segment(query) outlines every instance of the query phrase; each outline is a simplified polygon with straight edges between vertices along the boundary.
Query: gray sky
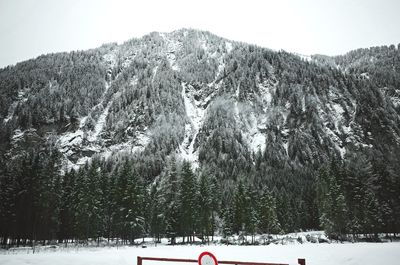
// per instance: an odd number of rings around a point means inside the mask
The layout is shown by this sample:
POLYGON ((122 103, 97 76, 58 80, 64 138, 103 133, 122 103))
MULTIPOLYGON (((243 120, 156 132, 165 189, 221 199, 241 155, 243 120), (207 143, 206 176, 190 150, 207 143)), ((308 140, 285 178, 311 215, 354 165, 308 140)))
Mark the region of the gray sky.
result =
POLYGON ((356 48, 400 43, 400 0, 247 0, 243 1, 227 0, 159 0, 130 1, 115 0, 0 0, 0 67, 38 56, 43 53, 88 49, 97 47, 104 43, 113 42, 122 42, 133 37, 139 37, 153 31, 169 32, 183 27, 208 30, 218 35, 234 40, 247 42, 274 49, 282 49, 307 55, 317 53, 331 55, 341 54, 356 48))

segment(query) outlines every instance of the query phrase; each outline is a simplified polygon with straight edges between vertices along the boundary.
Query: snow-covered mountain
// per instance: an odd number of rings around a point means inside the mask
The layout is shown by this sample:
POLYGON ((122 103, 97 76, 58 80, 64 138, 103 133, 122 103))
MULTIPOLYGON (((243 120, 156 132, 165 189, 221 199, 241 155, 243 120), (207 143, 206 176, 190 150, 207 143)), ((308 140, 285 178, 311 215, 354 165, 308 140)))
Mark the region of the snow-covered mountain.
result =
POLYGON ((105 237, 131 239, 136 235, 168 236, 173 241, 174 235, 212 234, 275 233, 324 228, 331 238, 340 238, 347 234, 391 233, 400 231, 400 49, 394 45, 357 50, 335 57, 316 55, 306 57, 228 40, 203 31, 183 29, 169 33, 154 33, 120 44, 108 44, 92 50, 44 55, 0 70, 0 202, 0 239, 16 243, 22 239, 82 239, 105 237))
MULTIPOLYGON (((162 159, 173 153, 192 162, 194 167, 229 168, 228 174, 235 174, 256 164, 257 153, 271 161, 297 167, 305 164, 318 165, 332 159, 343 159, 350 150, 367 149, 380 150, 385 154, 399 150, 400 138, 399 113, 399 75, 398 62, 385 72, 393 72, 392 84, 380 84, 368 69, 361 70, 366 59, 371 65, 385 64, 379 49, 354 60, 345 57, 299 56, 224 39, 207 32, 183 29, 169 33, 152 33, 140 39, 133 39, 120 45, 111 44, 89 51, 46 55, 1 70, 1 101, 2 161, 12 159, 27 146, 49 143, 59 150, 62 156, 61 170, 77 169, 94 156, 107 158, 119 154, 162 159)), ((387 47, 393 54, 388 58, 399 58, 398 48, 387 47)))

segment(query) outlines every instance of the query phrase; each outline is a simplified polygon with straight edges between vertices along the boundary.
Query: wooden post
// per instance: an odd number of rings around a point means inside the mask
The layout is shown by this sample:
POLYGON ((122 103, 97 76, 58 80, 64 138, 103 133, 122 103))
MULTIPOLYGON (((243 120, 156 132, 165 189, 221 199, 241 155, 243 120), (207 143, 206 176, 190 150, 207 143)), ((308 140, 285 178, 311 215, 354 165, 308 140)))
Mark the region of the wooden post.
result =
POLYGON ((142 257, 138 256, 137 257, 137 265, 142 265, 142 257))
POLYGON ((305 259, 300 259, 299 257, 298 262, 298 264, 301 265, 306 265, 305 259))

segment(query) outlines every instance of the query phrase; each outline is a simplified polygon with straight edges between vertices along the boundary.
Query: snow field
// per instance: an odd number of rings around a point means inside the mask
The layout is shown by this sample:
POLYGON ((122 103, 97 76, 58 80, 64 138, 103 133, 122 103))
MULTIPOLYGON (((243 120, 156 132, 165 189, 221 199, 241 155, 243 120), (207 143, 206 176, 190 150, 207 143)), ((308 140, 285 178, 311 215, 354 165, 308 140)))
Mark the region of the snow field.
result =
MULTIPOLYGON (((27 264, 34 265, 38 264, 45 265, 53 265, 51 264, 64 265, 70 264, 79 265, 88 265, 92 264, 101 265, 136 265, 137 256, 176 258, 197 259, 200 253, 204 251, 209 251, 215 255, 218 260, 229 260, 263 262, 297 264, 297 258, 306 258, 306 265, 375 265, 379 264, 390 265, 395 265, 399 264, 400 256, 400 242, 394 243, 353 243, 335 244, 306 244, 255 246, 227 246, 223 245, 207 246, 163 246, 142 248, 138 247, 106 248, 96 248, 76 250, 73 248, 62 251, 32 254, 0 254, 0 264, 26 265, 27 264)), ((150 261, 143 261, 143 265, 174 265, 173 263, 150 261)))

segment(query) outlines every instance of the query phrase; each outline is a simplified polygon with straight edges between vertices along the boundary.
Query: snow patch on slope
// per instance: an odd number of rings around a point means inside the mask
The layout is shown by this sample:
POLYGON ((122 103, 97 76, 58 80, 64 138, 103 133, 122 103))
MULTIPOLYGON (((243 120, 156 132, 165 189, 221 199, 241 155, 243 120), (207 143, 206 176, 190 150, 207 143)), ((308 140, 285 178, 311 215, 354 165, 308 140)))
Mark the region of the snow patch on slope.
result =
POLYGON ((206 53, 208 50, 207 44, 207 40, 205 38, 201 38, 200 41, 201 46, 206 53))
POLYGON ((106 107, 99 117, 94 128, 94 130, 88 138, 89 143, 90 142, 94 142, 98 139, 101 132, 102 132, 105 125, 107 116, 108 116, 110 107, 111 107, 112 101, 110 101, 107 105, 106 107))
POLYGON ((195 141, 199 131, 203 123, 206 110, 201 106, 203 106, 202 102, 196 100, 191 93, 191 86, 188 86, 184 83, 182 83, 182 97, 184 101, 185 110, 189 121, 185 126, 185 135, 184 139, 179 148, 181 157, 186 160, 191 161, 193 168, 198 168, 198 154, 194 147, 195 141))
POLYGON ((283 143, 283 147, 285 151, 287 156, 289 156, 288 145, 289 145, 288 141, 284 142, 283 143))
POLYGON ((369 74, 366 72, 362 73, 361 72, 360 76, 365 79, 370 79, 369 74))
POLYGON ((307 55, 295 53, 295 55, 297 55, 299 57, 303 60, 307 62, 311 62, 313 60, 311 56, 309 55, 307 55))
MULTIPOLYGON (((253 110, 245 121, 240 121, 238 102, 235 102, 235 116, 239 123, 243 123, 242 127, 243 127, 242 133, 247 142, 249 147, 250 147, 251 151, 256 152, 259 150, 264 151, 266 147, 266 135, 262 132, 266 130, 267 119, 261 117, 268 113, 268 109, 271 107, 273 95, 274 92, 278 83, 269 79, 262 82, 257 79, 257 86, 259 90, 259 99, 262 104, 262 111, 261 115, 257 115, 253 110)), ((237 100, 239 99, 240 87, 240 83, 239 83, 235 96, 237 100)), ((281 114, 285 116, 285 112, 281 114)), ((286 151, 287 151, 287 146, 285 147, 286 151)))
POLYGON ((342 105, 336 102, 346 102, 341 100, 341 96, 337 89, 331 86, 329 93, 329 99, 331 103, 327 105, 327 112, 319 108, 318 111, 322 117, 326 120, 330 120, 330 122, 325 122, 324 124, 325 132, 342 158, 344 158, 346 151, 345 145, 349 140, 350 138, 354 140, 355 143, 360 143, 361 141, 354 131, 353 127, 357 125, 353 122, 346 126, 346 120, 344 116, 345 112, 345 107, 347 110, 356 108, 355 103, 348 105, 342 105), (347 139, 344 142, 340 136, 343 136, 347 139), (331 126, 333 121, 333 127, 331 126))
MULTIPOLYGON (((104 145, 104 139, 102 133, 106 125, 108 115, 113 102, 113 98, 119 93, 114 94, 103 109, 103 107, 106 102, 106 96, 111 86, 112 81, 107 81, 105 85, 105 89, 98 104, 89 111, 88 115, 80 119, 79 127, 73 132, 66 132, 60 136, 57 142, 60 151, 64 157, 62 173, 71 169, 77 169, 91 159, 91 156, 86 155, 89 153, 106 158, 116 153, 133 153, 142 151, 149 141, 149 137, 145 134, 140 132, 136 132, 134 137, 127 142, 109 146, 104 145), (94 117, 93 113, 99 112, 97 111, 101 110, 101 112, 96 120, 92 130, 87 131, 86 126, 89 117, 94 117)), ((137 78, 134 78, 131 82, 132 86, 137 85, 137 78)), ((108 70, 108 79, 111 80, 111 70, 108 70)), ((113 65, 112 59, 108 58, 110 65, 113 65)), ((157 69, 154 69, 154 76, 156 73, 157 69)))
POLYGON ((228 54, 229 53, 232 51, 233 47, 232 43, 228 41, 225 42, 225 46, 228 54))
POLYGON ((242 134, 247 143, 250 148, 251 151, 256 152, 259 150, 262 152, 265 150, 266 146, 266 138, 264 134, 263 134, 261 130, 266 125, 259 121, 258 120, 254 112, 251 112, 249 117, 244 123, 244 130, 242 130, 242 134))
POLYGON ((277 81, 276 83, 272 83, 270 80, 266 80, 262 82, 258 82, 258 87, 263 105, 263 110, 265 113, 270 106, 272 101, 272 94, 275 90, 277 85, 277 81))
MULTIPOLYGON (((259 150, 262 152, 265 151, 266 145, 266 137, 265 133, 267 126, 268 119, 267 118, 268 112, 271 107, 273 95, 277 86, 278 82, 271 79, 267 79, 262 82, 258 79, 257 80, 258 96, 258 101, 261 106, 262 110, 260 113, 254 109, 250 110, 252 111, 240 108, 246 105, 246 103, 241 104, 239 100, 240 92, 240 81, 237 87, 234 96, 235 100, 234 105, 234 114, 235 118, 241 129, 243 137, 246 141, 251 151, 256 152, 259 150)), ((287 114, 284 110, 282 114, 284 117, 284 121, 287 114)), ((287 152, 287 145, 286 147, 286 154, 287 152)))
POLYGON ((60 148, 60 151, 63 153, 67 153, 71 148, 72 147, 81 145, 84 134, 83 130, 79 129, 77 131, 73 132, 68 132, 60 136, 57 142, 60 148))
POLYGON ((139 132, 137 131, 135 135, 135 140, 131 140, 126 142, 114 145, 112 145, 109 147, 105 148, 103 152, 100 155, 101 157, 108 158, 115 154, 120 153, 130 154, 139 153, 143 151, 149 142, 150 141, 150 137, 145 133, 139 132))
POLYGON ((238 121, 240 117, 239 116, 239 109, 238 105, 239 103, 240 87, 240 81, 239 83, 236 90, 235 95, 236 101, 235 99, 234 106, 234 111, 235 117, 238 121))

